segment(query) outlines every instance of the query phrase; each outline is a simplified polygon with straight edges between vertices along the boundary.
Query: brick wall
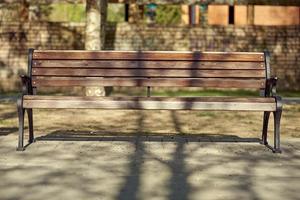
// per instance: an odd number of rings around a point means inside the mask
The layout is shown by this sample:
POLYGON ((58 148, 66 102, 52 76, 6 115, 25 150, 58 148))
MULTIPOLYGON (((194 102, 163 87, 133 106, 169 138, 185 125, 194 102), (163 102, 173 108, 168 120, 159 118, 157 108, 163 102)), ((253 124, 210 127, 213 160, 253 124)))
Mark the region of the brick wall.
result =
MULTIPOLYGON (((151 27, 124 23, 120 23, 116 25, 108 25, 106 33, 106 41, 105 45, 106 49, 125 50, 190 50, 213 51, 261 51, 268 49, 271 53, 272 58, 271 63, 273 71, 280 79, 279 86, 281 89, 300 90, 300 26, 271 26, 265 27, 261 26, 239 27, 228 26, 224 27, 220 26, 200 27, 151 27)), ((26 24, 2 23, 0 27, 0 39, 1 43, 0 52, 0 90, 11 90, 17 87, 17 75, 26 71, 26 55, 28 47, 33 47, 37 49, 84 49, 84 24, 60 23, 44 23, 26 24)))

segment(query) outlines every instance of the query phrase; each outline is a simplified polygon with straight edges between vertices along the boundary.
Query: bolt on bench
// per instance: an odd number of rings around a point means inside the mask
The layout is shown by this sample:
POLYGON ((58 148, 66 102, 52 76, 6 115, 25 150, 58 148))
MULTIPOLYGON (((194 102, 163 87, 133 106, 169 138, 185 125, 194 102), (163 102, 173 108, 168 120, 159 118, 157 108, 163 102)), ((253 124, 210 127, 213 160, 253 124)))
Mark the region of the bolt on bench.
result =
POLYGON ((67 108, 80 109, 84 108, 91 109, 142 109, 185 110, 260 111, 264 112, 263 118, 262 143, 268 146, 276 153, 280 152, 280 122, 282 110, 281 98, 276 95, 276 86, 277 78, 270 78, 269 53, 221 52, 170 52, 148 51, 141 52, 125 51, 72 51, 50 50, 37 50, 29 49, 28 76, 21 76, 24 91, 17 103, 19 120, 19 140, 17 150, 24 150, 24 115, 27 110, 29 126, 29 144, 34 141, 33 126, 33 116, 32 109, 54 108, 52 109, 67 108), (46 96, 37 94, 36 89, 42 86, 52 87, 101 86, 147 87, 147 97, 98 97, 76 96, 46 96), (260 90, 261 96, 253 97, 177 97, 173 98, 165 97, 150 97, 150 87, 194 87, 217 88, 246 88, 260 90), (269 117, 272 111, 274 115, 274 148, 269 146, 267 142, 267 133, 269 117))

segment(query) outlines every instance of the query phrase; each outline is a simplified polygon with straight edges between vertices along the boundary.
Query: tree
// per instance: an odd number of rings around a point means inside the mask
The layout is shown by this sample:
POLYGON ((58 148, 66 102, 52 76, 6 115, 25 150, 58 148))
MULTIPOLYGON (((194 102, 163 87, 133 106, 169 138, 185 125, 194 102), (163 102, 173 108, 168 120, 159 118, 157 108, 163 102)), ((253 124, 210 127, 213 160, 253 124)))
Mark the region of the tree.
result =
MULTIPOLYGON (((107 10, 107 0, 87 0, 86 3, 86 16, 85 47, 86 50, 100 50, 104 48, 105 34, 105 29, 107 10)), ((89 96, 105 96, 105 91, 103 87, 87 87, 86 90, 86 95, 89 96)))

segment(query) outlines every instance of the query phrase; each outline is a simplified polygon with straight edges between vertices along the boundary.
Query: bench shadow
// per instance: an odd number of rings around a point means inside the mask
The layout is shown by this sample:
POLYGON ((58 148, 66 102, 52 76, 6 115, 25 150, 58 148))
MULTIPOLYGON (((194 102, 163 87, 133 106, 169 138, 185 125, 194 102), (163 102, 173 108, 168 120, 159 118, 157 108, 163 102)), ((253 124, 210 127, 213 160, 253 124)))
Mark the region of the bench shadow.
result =
POLYGON ((0 136, 6 136, 17 131, 19 129, 16 127, 12 127, 8 128, 4 127, 5 128, 0 128, 0 136))
MULTIPOLYGON (((187 144, 191 142, 234 142, 260 143, 260 139, 256 138, 243 138, 233 135, 226 135, 216 134, 210 135, 202 133, 198 134, 182 134, 179 121, 174 114, 173 116, 176 126, 176 130, 181 131, 178 133, 162 133, 142 132, 140 128, 134 132, 124 132, 106 131, 104 130, 95 132, 66 130, 60 130, 52 132, 44 136, 37 137, 36 140, 49 141, 102 141, 123 142, 127 142, 132 144, 134 148, 134 152, 128 156, 128 171, 124 177, 123 183, 117 194, 116 199, 139 199, 139 195, 141 191, 141 181, 143 174, 143 165, 147 160, 152 159, 169 169, 171 173, 170 179, 166 183, 169 193, 167 197, 169 199, 188 199, 189 194, 194 191, 188 180, 191 175, 200 170, 197 168, 192 170, 187 167, 186 158, 189 156, 185 150, 187 144), (158 157, 147 149, 146 142, 170 142, 174 143, 176 147, 169 161, 164 160, 158 157)), ((144 128, 143 121, 144 118, 142 114, 139 124, 144 128)), ((249 185, 245 185, 247 190, 249 185)), ((211 167, 209 163, 207 167, 211 167)), ((153 193, 154 197, 157 194, 153 193)))
POLYGON ((104 131, 99 131, 95 132, 83 131, 57 130, 46 135, 37 137, 36 138, 37 141, 116 141, 133 142, 137 140, 137 139, 143 142, 175 142, 179 141, 192 142, 226 142, 231 143, 235 142, 252 143, 258 143, 262 140, 258 138, 244 138, 234 135, 210 134, 201 133, 197 134, 189 134, 167 133, 160 133, 138 132, 140 133, 132 132, 126 132, 104 131))

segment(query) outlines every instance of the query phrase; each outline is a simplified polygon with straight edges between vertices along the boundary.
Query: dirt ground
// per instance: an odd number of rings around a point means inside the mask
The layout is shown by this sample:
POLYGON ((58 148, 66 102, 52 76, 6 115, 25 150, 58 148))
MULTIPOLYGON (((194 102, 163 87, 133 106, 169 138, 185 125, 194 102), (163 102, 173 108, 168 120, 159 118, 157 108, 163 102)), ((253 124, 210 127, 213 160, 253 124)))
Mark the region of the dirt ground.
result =
MULTIPOLYGON (((300 105, 285 105, 282 120, 282 154, 273 154, 268 148, 258 143, 262 126, 262 113, 248 112, 144 111, 71 110, 34 110, 34 123, 35 135, 38 141, 28 146, 25 152, 15 152, 17 141, 17 118, 15 105, 11 103, 0 103, 0 199, 103 199, 241 199, 299 199, 300 177, 300 105)), ((272 122, 269 127, 269 141, 272 142, 272 122)))

